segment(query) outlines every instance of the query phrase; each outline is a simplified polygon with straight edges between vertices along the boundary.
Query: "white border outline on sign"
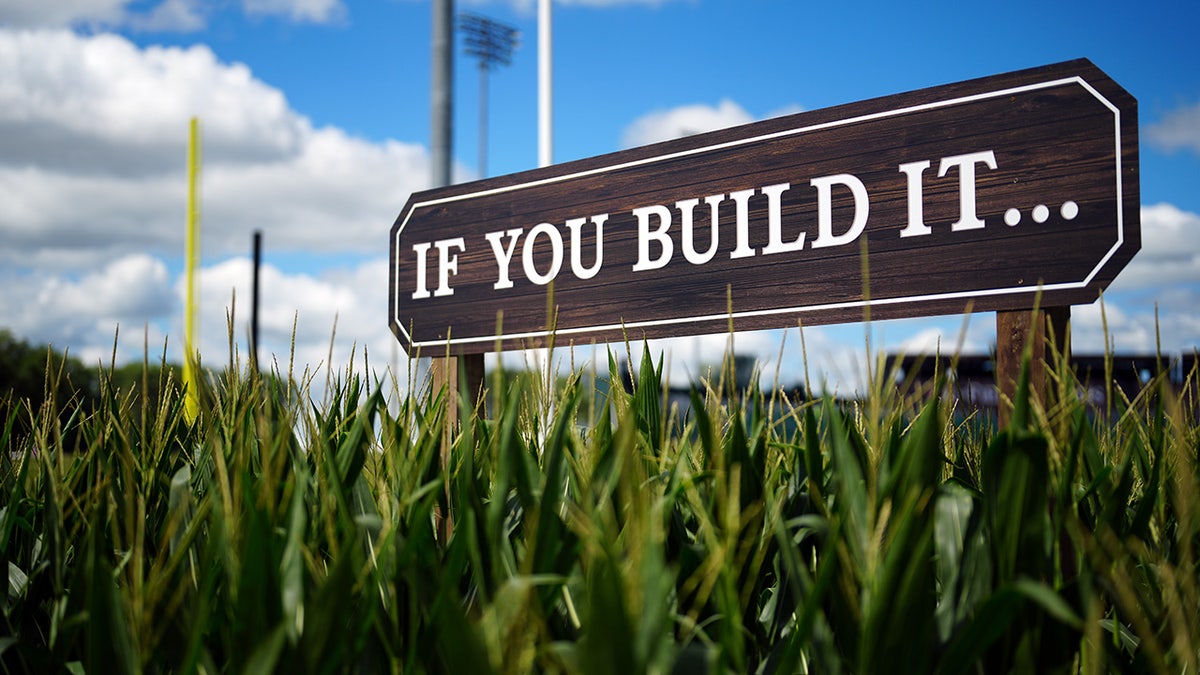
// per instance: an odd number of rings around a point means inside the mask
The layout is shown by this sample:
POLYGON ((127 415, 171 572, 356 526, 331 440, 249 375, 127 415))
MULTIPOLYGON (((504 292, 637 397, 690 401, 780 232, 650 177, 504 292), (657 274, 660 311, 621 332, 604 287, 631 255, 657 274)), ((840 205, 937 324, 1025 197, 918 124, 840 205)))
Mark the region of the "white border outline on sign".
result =
POLYGON ((569 335, 581 333, 624 330, 696 322, 705 322, 793 313, 801 313, 975 297, 1085 288, 1124 243, 1124 214, 1122 168, 1122 147, 1119 109, 1079 75, 1049 81, 885 111, 691 149, 519 184, 414 203, 395 232, 396 251, 393 323, 411 346, 418 348, 545 337, 551 335, 569 335), (1114 114, 1117 215, 1117 241, 1082 281, 1043 285, 852 301, 776 309, 731 312, 682 318, 662 319, 597 326, 592 326, 475 337, 414 341, 399 319, 399 238, 412 214, 420 208, 540 186, 734 147, 853 124, 1060 86, 1078 84, 1114 114))

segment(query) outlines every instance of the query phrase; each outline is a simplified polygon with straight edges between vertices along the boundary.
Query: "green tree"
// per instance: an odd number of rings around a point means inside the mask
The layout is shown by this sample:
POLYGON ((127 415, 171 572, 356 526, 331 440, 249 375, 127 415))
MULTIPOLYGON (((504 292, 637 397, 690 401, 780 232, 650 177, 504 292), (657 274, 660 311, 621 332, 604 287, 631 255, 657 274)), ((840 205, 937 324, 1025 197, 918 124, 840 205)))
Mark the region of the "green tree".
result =
POLYGON ((73 411, 82 405, 85 410, 90 410, 98 396, 98 374, 90 370, 77 359, 56 351, 49 346, 32 344, 15 336, 8 329, 0 329, 0 423, 11 424, 11 433, 21 435, 29 433, 33 419, 45 408, 65 421, 73 411))

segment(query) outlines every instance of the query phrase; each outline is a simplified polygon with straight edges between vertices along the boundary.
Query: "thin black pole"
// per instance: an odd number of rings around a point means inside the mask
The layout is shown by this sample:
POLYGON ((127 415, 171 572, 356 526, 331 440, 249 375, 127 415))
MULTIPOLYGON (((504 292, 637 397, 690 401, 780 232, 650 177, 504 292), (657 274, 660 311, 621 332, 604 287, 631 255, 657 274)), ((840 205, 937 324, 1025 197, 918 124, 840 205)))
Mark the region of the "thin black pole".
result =
POLYGON ((256 230, 253 235, 253 267, 252 290, 251 325, 251 369, 253 373, 258 373, 259 317, 260 290, 261 245, 262 235, 261 230, 256 230))

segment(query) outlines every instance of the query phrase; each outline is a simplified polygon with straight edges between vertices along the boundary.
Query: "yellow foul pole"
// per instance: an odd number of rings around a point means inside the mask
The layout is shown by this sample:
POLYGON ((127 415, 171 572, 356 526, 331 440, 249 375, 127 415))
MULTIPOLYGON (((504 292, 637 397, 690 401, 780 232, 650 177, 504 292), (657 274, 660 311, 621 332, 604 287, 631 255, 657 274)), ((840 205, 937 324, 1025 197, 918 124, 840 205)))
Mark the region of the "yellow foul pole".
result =
POLYGON ((195 324, 197 311, 195 295, 195 279, 199 244, 199 226, 198 177, 201 159, 199 120, 195 116, 190 119, 188 154, 188 176, 185 263, 185 286, 184 347, 183 380, 185 391, 185 415, 189 421, 195 420, 199 410, 199 402, 197 380, 197 355, 194 349, 195 324))

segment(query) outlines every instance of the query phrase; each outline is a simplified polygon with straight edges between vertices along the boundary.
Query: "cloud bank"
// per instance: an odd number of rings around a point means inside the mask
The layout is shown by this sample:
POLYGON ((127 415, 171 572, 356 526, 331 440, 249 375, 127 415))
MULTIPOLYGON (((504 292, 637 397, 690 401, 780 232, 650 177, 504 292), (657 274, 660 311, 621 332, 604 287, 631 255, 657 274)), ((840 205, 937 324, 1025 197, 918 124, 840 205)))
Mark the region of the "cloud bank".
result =
MULTIPOLYGON (((271 345, 289 351, 293 320, 323 346, 319 350, 302 341, 301 355, 326 360, 335 314, 349 343, 358 335, 385 339, 386 231, 409 194, 428 185, 429 153, 419 144, 365 141, 334 127, 317 128, 289 105, 283 92, 255 78, 247 65, 221 62, 207 47, 141 49, 113 33, 84 36, 62 29, 0 29, 0 170, 0 280, 7 290, 0 299, 0 323, 32 339, 71 347, 75 354, 108 359, 118 325, 122 331, 121 355, 140 357, 148 333, 151 351, 159 351, 166 334, 179 339, 180 283, 185 229, 188 120, 199 117, 202 131, 201 207, 203 346, 220 354, 227 350, 225 310, 236 287, 244 318, 249 310, 249 263, 245 258, 254 230, 262 231, 268 255, 263 291, 273 313, 263 319, 271 345), (287 272, 270 264, 272 255, 295 261, 287 272)), ((170 358, 178 359, 178 344, 171 345, 170 358)))
MULTIPOLYGON (((136 0, 0 0, 0 25, 22 28, 47 28, 130 29, 135 31, 194 32, 206 27, 209 4, 203 0, 160 0, 156 2, 143 2, 136 0)), ((347 13, 342 0, 240 0, 240 9, 248 16, 258 18, 275 17, 295 23, 328 23, 342 20, 347 13)))
POLYGON ((1153 145, 1169 152, 1184 150, 1200 155, 1200 102, 1193 105, 1178 108, 1167 113, 1162 120, 1147 129, 1147 137, 1153 145))

